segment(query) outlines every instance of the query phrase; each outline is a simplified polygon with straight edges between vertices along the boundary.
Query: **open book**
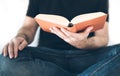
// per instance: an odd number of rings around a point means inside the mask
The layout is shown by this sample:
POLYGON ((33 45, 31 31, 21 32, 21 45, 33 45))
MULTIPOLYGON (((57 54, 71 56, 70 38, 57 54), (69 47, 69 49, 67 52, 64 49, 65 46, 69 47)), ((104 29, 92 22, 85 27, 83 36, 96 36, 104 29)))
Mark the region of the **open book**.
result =
POLYGON ((107 14, 106 14, 102 12, 95 12, 93 13, 88 13, 80 15, 79 15, 75 17, 70 21, 64 17, 63 16, 48 14, 38 14, 35 18, 36 21, 43 30, 47 32, 50 32, 49 28, 52 27, 56 27, 60 28, 62 27, 72 32, 79 32, 85 30, 87 27, 92 26, 93 26, 93 30, 91 32, 98 30, 104 27, 105 21, 106 23, 107 14))

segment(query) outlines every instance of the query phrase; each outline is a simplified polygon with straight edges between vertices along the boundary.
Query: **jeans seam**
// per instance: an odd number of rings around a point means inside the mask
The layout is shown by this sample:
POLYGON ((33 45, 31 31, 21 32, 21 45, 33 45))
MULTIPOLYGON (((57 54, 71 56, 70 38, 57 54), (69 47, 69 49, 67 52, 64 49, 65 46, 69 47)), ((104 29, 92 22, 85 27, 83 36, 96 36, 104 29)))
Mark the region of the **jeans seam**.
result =
POLYGON ((120 53, 118 54, 114 57, 103 64, 91 73, 90 76, 94 75, 95 73, 103 67, 108 64, 115 59, 120 55, 120 53))

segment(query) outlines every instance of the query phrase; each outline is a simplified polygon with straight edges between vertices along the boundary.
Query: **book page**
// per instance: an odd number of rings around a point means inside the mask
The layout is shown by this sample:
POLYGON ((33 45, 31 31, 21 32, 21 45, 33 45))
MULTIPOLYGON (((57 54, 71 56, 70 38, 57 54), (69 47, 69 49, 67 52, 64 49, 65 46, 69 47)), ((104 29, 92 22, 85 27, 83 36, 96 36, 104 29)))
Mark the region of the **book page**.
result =
POLYGON ((90 13, 79 15, 75 17, 71 20, 71 23, 75 24, 78 23, 90 20, 95 18, 100 17, 107 14, 103 13, 104 12, 96 12, 94 13, 90 13))
POLYGON ((65 18, 65 17, 57 15, 45 14, 40 14, 36 16, 36 18, 50 22, 62 25, 67 26, 68 26, 69 22, 68 19, 65 18))

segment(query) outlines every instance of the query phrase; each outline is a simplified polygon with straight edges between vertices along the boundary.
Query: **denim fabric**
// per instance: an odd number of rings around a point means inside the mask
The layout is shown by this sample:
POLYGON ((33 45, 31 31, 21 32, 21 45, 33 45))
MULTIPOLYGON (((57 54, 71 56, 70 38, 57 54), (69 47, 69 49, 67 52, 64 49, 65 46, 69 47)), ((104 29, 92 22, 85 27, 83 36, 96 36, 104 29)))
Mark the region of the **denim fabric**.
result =
POLYGON ((27 47, 22 51, 19 52, 19 56, 15 59, 9 59, 9 57, 2 57, 4 56, 0 55, 0 76, 119 76, 120 74, 120 45, 115 45, 113 46, 105 47, 94 50, 60 50, 52 49, 44 47, 27 47))

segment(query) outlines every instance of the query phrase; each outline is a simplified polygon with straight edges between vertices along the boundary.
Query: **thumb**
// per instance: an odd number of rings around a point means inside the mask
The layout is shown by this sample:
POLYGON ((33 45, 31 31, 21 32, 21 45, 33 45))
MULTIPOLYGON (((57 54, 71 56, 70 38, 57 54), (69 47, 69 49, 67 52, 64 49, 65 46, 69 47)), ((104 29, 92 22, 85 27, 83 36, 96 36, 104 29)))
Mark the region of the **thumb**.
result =
POLYGON ((84 32, 87 36, 88 36, 91 31, 93 28, 93 26, 91 26, 87 28, 84 32))
POLYGON ((23 50, 28 44, 26 40, 24 40, 19 46, 19 50, 23 50))

